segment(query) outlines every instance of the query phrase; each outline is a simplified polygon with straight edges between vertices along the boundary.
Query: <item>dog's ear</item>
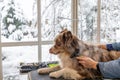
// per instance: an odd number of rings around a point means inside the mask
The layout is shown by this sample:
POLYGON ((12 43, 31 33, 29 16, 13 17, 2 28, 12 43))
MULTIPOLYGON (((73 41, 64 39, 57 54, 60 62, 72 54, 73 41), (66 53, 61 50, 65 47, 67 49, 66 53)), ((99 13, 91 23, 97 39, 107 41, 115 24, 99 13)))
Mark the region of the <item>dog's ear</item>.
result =
POLYGON ((74 48, 78 49, 79 47, 78 39, 74 36, 71 44, 74 48))
POLYGON ((68 31, 69 30, 65 29, 60 32, 61 33, 63 33, 68 31))
POLYGON ((63 45, 64 44, 68 44, 72 39, 72 35, 71 31, 65 31, 62 36, 63 45))

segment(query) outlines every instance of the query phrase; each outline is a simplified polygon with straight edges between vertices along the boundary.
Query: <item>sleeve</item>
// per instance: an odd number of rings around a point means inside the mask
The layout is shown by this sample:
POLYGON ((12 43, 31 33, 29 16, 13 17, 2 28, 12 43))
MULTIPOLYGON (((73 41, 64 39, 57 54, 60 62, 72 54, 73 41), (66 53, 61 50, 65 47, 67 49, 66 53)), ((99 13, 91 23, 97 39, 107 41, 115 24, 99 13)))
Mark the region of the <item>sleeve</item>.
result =
POLYGON ((111 44, 106 44, 107 50, 110 50, 108 51, 113 50, 120 51, 120 42, 116 42, 111 44))
POLYGON ((114 42, 116 43, 112 43, 112 46, 114 50, 120 51, 120 42, 114 42))
POLYGON ((98 65, 100 71, 104 78, 120 78, 120 57, 119 59, 107 62, 99 62, 98 65))

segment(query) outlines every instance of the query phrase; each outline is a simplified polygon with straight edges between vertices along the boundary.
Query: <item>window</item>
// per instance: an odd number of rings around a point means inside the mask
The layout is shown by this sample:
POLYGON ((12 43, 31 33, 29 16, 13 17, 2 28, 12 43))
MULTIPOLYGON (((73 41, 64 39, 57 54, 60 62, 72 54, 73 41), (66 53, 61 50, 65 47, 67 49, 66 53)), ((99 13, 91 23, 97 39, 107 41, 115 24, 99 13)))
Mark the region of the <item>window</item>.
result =
POLYGON ((34 0, 30 0, 28 5, 27 2, 29 1, 27 0, 22 0, 24 1, 19 0, 15 1, 17 0, 11 0, 7 1, 5 0, 0 4, 2 5, 1 8, 1 16, 2 14, 1 23, 1 41, 4 42, 15 42, 30 41, 37 41, 37 36, 38 32, 37 34, 38 31, 36 23, 37 21, 36 22, 37 13, 34 12, 38 12, 34 10, 36 10, 36 1, 34 0), (26 5, 27 3, 27 6, 26 5))
POLYGON ((56 35, 62 30, 66 28, 69 30, 71 30, 71 0, 41 0, 41 41, 42 41, 41 45, 42 49, 41 51, 42 51, 41 57, 42 59, 40 60, 44 61, 57 60, 56 56, 53 55, 49 53, 49 49, 52 44, 53 41, 56 35), (47 55, 49 56, 46 56, 47 55))
MULTIPOLYGON (((36 24, 37 20, 37 9, 36 0, 19 0, 2 0, 4 1, 0 2, 0 16, 1 14, 0 20, 1 34, 0 36, 1 40, 0 45, 1 51, 0 55, 2 55, 2 61, 0 63, 2 62, 3 79, 6 80, 10 79, 15 80, 27 80, 27 76, 20 75, 19 70, 19 66, 21 62, 25 63, 30 62, 38 62, 38 28, 36 24), (29 5, 28 2, 28 1, 29 1, 29 5)), ((0 78, 2 78, 1 75, 0 78)), ((0 70, 1 72, 1 68, 0 70)))
POLYGON ((67 28, 67 29, 71 30, 71 0, 41 0, 41 31, 42 35, 41 38, 42 36, 42 41, 46 41, 51 40, 49 41, 53 40, 56 35, 59 32, 63 29, 67 28))
POLYGON ((13 80, 20 80, 21 77, 21 80, 23 80, 25 75, 20 75, 20 70, 19 72, 20 66, 19 67, 20 63, 27 63, 38 62, 38 52, 37 48, 38 50, 37 46, 15 46, 13 47, 2 47, 2 61, 3 75, 4 80, 9 80, 11 78, 13 80))
POLYGON ((120 19, 119 21, 120 17, 120 12, 119 14, 120 10, 120 5, 119 7, 120 3, 119 5, 120 1, 118 0, 113 0, 115 1, 107 0, 101 0, 101 42, 106 43, 112 42, 116 42, 120 41, 120 36, 119 38, 120 32, 119 34, 120 30, 120 19))
POLYGON ((78 37, 82 40, 92 42, 90 41, 95 42, 97 42, 95 40, 97 39, 95 39, 97 35, 96 36, 97 24, 97 0, 88 0, 90 1, 86 0, 78 0, 78 37))

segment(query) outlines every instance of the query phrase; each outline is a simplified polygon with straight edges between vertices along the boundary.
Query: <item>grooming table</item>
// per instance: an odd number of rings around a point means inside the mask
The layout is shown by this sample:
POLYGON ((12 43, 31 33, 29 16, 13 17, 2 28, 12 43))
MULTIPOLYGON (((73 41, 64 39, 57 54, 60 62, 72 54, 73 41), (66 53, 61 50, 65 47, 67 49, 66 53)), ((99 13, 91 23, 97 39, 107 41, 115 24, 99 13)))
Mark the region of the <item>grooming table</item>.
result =
MULTIPOLYGON (((58 78, 60 79, 50 78, 48 74, 41 75, 37 73, 36 69, 35 71, 32 71, 28 73, 28 80, 67 80, 69 79, 58 78)), ((98 79, 93 79, 96 80, 103 80, 105 79, 100 79, 96 78, 98 79)), ((93 80, 91 79, 83 79, 86 80, 93 80)), ((110 80, 112 79, 108 79, 106 80, 110 80)))
POLYGON ((66 80, 62 78, 57 79, 53 78, 50 78, 48 74, 41 75, 37 73, 36 69, 35 71, 32 71, 28 73, 28 80, 66 80))

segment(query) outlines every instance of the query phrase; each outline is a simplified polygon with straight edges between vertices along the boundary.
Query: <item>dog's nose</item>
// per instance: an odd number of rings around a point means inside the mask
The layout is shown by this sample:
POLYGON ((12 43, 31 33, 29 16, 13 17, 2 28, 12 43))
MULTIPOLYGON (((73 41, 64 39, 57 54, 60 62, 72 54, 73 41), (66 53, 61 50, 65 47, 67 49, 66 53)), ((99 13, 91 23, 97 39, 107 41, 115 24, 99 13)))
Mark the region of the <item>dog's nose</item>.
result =
POLYGON ((52 53, 52 48, 50 48, 49 51, 49 53, 52 53))

